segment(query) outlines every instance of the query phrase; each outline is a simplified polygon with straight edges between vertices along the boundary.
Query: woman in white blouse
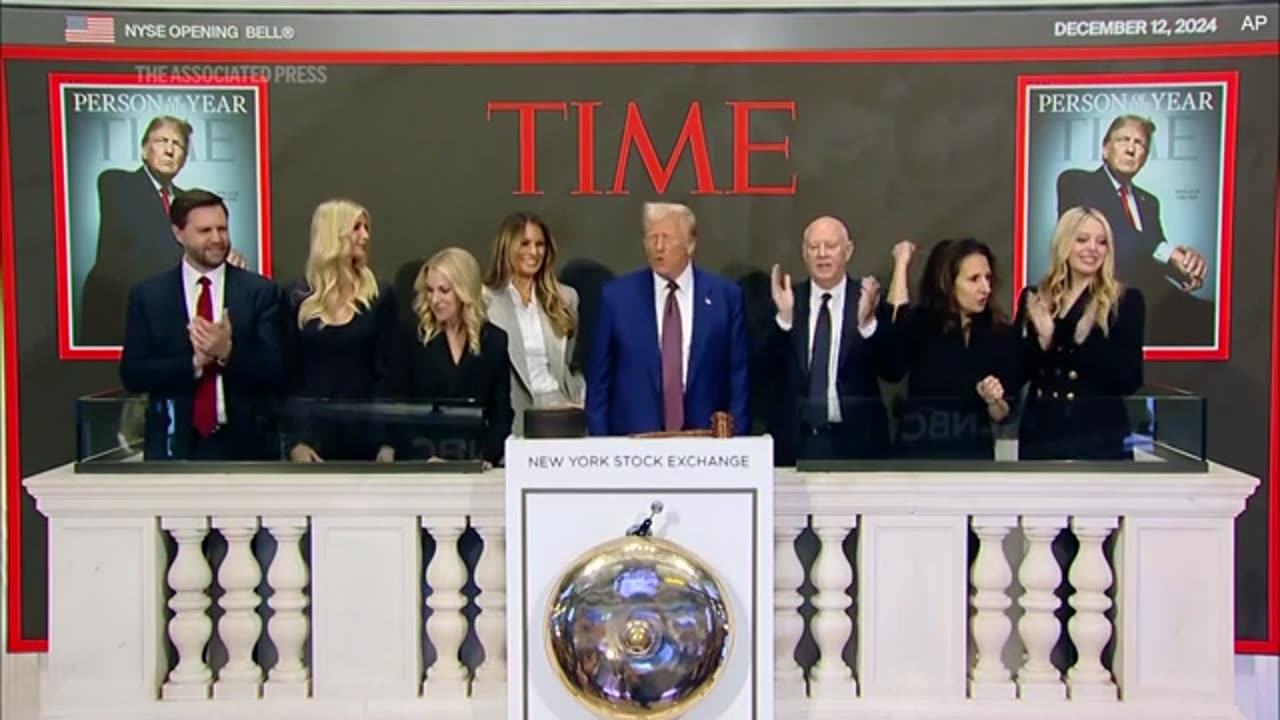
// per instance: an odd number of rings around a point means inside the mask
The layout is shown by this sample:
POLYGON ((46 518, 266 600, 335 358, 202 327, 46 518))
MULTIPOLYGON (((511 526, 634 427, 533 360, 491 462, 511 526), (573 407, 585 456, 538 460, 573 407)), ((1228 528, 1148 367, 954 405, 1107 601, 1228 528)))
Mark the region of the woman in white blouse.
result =
POLYGON ((547 224, 534 213, 515 212, 506 217, 498 229, 484 291, 490 322, 504 330, 509 336, 508 351, 512 374, 512 407, 515 412, 514 435, 523 436, 524 410, 582 406, 585 393, 585 382, 581 373, 570 368, 578 327, 578 295, 574 289, 558 282, 553 272, 558 248, 547 224))

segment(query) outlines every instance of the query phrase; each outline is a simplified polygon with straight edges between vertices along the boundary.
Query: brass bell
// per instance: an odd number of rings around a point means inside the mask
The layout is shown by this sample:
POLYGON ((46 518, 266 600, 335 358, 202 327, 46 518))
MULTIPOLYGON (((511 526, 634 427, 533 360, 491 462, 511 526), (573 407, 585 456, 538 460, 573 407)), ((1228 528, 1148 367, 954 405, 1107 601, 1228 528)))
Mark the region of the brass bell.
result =
POLYGON ((545 628, 545 648, 556 675, 577 703, 599 718, 610 720, 668 720, 682 716, 709 694, 725 669, 731 647, 732 612, 722 587, 708 566, 684 547, 651 536, 652 517, 663 510, 661 502, 653 502, 649 518, 629 530, 625 536, 594 547, 575 559, 550 592, 545 628))

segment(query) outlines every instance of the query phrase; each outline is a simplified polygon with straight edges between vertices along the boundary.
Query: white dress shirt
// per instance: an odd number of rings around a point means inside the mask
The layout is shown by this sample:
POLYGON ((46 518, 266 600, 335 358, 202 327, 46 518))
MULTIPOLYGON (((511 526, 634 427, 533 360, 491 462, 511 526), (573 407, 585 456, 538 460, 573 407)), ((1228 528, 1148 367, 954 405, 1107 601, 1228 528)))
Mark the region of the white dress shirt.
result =
MULTIPOLYGON (((839 393, 837 387, 839 350, 842 336, 848 286, 846 275, 835 286, 826 291, 810 281, 808 328, 808 344, 806 354, 812 367, 812 359, 814 339, 818 317, 822 305, 824 293, 830 293, 831 297, 828 303, 828 308, 831 318, 831 343, 828 360, 827 405, 828 422, 837 423, 842 421, 839 393)), ((878 325, 875 316, 864 326, 859 328, 859 333, 865 340, 875 334, 878 325)), ((784 322, 781 317, 776 317, 776 322, 781 329, 789 332, 792 327, 792 322, 784 322)), ((855 297, 854 304, 859 301, 855 297)))
MULTIPOLYGON (((692 335, 694 304, 692 263, 689 263, 679 276, 674 279, 679 288, 675 291, 677 304, 680 310, 682 325, 682 383, 686 387, 692 335)), ((655 304, 659 345, 660 350, 663 330, 665 309, 668 292, 668 280, 656 273, 652 273, 655 284, 655 304)))
MULTIPOLYGON (((528 374, 531 385, 530 392, 535 395, 555 392, 559 389, 559 385, 551 373, 549 362, 549 355, 544 332, 542 308, 538 301, 536 286, 532 288, 530 302, 526 305, 523 301, 518 290, 512 285, 508 285, 508 292, 511 296, 522 338, 528 374)), ((562 355, 564 338, 555 338, 562 345, 559 349, 562 355)))
MULTIPOLYGON (((188 319, 193 322, 198 313, 198 304, 201 291, 200 278, 207 276, 210 280, 210 292, 213 316, 212 322, 219 322, 223 314, 226 268, 225 263, 204 274, 192 266, 185 256, 181 265, 188 319)), ((225 424, 227 420, 223 377, 220 372, 216 378, 217 418, 219 425, 225 424)))
MULTIPOLYGON (((1138 209, 1136 196, 1131 183, 1127 186, 1127 192, 1125 196, 1134 225, 1139 232, 1143 231, 1141 215, 1138 209)), ((1167 263, 1171 255, 1173 249, 1167 241, 1160 243, 1152 253, 1152 257, 1162 263, 1167 263)), ((1112 184, 1118 198, 1120 198, 1120 192, 1121 184, 1111 172, 1110 168, 1106 167, 1106 173, 1112 184)))

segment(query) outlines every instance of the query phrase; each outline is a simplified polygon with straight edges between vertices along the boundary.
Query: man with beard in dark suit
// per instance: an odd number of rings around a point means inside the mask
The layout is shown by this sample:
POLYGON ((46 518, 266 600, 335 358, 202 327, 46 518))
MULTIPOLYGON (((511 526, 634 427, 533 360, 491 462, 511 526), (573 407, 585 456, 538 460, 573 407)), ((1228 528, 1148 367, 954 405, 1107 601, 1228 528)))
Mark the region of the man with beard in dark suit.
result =
POLYGON ((1121 115, 1113 120, 1105 136, 1102 151, 1103 165, 1093 172, 1077 169, 1064 171, 1057 180, 1058 216, 1074 206, 1097 208, 1106 217, 1114 237, 1115 274, 1118 279, 1142 292, 1148 308, 1146 346, 1212 346, 1215 339, 1214 303, 1195 297, 1192 293, 1202 286, 1209 263, 1192 247, 1168 243, 1161 223, 1159 199, 1148 191, 1133 184, 1133 180, 1147 160, 1155 126, 1149 119, 1135 115, 1121 115))
MULTIPOLYGON (((181 190, 173 181, 187 161, 192 126, 184 120, 173 116, 157 116, 150 121, 141 140, 142 165, 135 170, 109 169, 100 174, 97 182, 99 202, 99 230, 95 263, 85 279, 75 333, 76 344, 95 346, 117 346, 123 343, 126 299, 130 287, 137 282, 173 266, 182 255, 182 247, 175 242, 169 216, 170 202, 181 190)), ((232 250, 227 262, 243 269, 244 257, 232 250)))
POLYGON ((270 280, 225 263, 230 247, 227 208, 221 197, 203 190, 189 190, 175 197, 171 210, 172 230, 183 252, 171 267, 135 285, 127 296, 126 336, 119 370, 124 387, 131 393, 147 393, 144 457, 149 460, 278 460, 280 451, 271 412, 273 398, 284 377, 279 291, 270 280))

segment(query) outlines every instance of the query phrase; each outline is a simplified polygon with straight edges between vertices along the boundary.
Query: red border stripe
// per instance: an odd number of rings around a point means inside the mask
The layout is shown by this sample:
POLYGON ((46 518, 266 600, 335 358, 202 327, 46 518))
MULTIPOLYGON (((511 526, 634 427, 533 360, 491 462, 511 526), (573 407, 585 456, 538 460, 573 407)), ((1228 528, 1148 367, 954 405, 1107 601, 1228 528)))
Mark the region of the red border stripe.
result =
POLYGON ((1231 58, 1280 55, 1280 41, 1210 44, 1095 47, 957 48, 750 50, 571 51, 426 51, 215 49, 166 48, 76 47, 37 45, 0 45, 0 53, 7 59, 34 60, 173 63, 194 62, 320 63, 337 64, 465 64, 492 65, 515 64, 582 64, 605 65, 632 64, 810 64, 972 62, 1012 62, 1082 60, 1231 58))

